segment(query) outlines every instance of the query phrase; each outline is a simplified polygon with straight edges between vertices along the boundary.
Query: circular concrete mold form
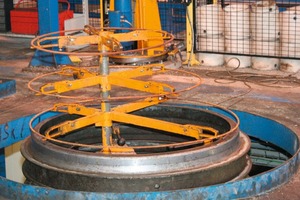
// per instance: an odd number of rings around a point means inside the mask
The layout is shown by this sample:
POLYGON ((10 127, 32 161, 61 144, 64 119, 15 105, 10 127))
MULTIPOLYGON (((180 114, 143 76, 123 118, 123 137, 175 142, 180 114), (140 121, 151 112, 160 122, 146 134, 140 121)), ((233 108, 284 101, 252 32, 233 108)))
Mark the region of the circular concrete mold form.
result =
MULTIPOLYGON (((159 191, 148 191, 126 192, 120 193, 114 192, 90 192, 70 191, 60 190, 29 185, 14 182, 1 177, 0 182, 1 197, 9 199, 17 199, 21 197, 27 199, 39 198, 48 199, 137 199, 201 199, 225 199, 242 198, 261 194, 281 185, 286 182, 294 175, 298 168, 299 160, 299 144, 298 137, 291 130, 275 121, 248 113, 239 111, 234 111, 238 116, 241 122, 240 129, 251 137, 257 138, 263 141, 273 144, 289 153, 292 157, 281 165, 271 170, 242 180, 231 181, 221 184, 216 184, 208 186, 202 186, 190 187, 186 189, 170 188, 159 191)), ((0 129, 6 128, 6 132, 13 130, 16 137, 12 137, 4 142, 1 142, 1 148, 8 146, 29 135, 28 122, 31 116, 9 122, 0 129)), ((225 119, 225 124, 229 121, 234 121, 234 117, 229 113, 214 107, 191 105, 179 105, 187 109, 199 109, 211 113, 216 113, 217 116, 227 116, 220 118, 225 119)), ((36 124, 44 119, 48 119, 57 113, 46 113, 34 122, 36 124)), ((174 152, 181 152, 182 150, 174 152)), ((167 105, 174 106, 172 104, 167 105)))
MULTIPOLYGON (((26 160, 23 166, 23 171, 28 183, 60 189, 95 192, 117 192, 162 191, 184 189, 211 185, 241 179, 247 176, 251 168, 251 162, 247 154, 250 148, 250 141, 248 137, 239 131, 237 122, 225 116, 206 110, 194 108, 182 107, 174 105, 162 104, 162 105, 149 107, 133 112, 134 115, 176 123, 212 127, 221 135, 208 144, 202 142, 186 136, 170 134, 167 132, 125 124, 119 124, 119 130, 127 146, 136 148, 134 154, 115 153, 111 154, 103 153, 100 148, 88 147, 78 147, 55 142, 47 141, 42 137, 47 129, 60 123, 77 118, 73 115, 60 115, 37 124, 36 129, 41 135, 34 134, 24 142, 21 151, 26 160)), ((102 143, 99 127, 91 126, 57 138, 68 142, 97 145, 102 143)))

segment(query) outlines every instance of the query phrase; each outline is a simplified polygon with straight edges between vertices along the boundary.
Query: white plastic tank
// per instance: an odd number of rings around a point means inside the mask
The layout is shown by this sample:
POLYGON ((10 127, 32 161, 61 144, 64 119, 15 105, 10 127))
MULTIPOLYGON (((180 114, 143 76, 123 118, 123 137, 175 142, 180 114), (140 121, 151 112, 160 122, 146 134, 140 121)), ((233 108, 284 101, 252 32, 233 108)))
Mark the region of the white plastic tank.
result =
POLYGON ((279 59, 277 58, 260 57, 259 57, 251 57, 251 65, 253 69, 262 70, 275 70, 279 68, 279 59))
POLYGON ((292 73, 296 73, 300 71, 300 60, 292 59, 281 59, 280 62, 280 70, 285 72, 292 73))
POLYGON ((300 60, 295 59, 291 59, 294 58, 300 58, 300 6, 295 6, 297 7, 291 7, 289 8, 285 11, 281 13, 281 56, 284 57, 290 57, 292 58, 290 59, 284 58, 280 60, 280 70, 286 72, 291 73, 295 73, 299 71, 300 71, 300 60))
POLYGON ((295 59, 291 59, 294 58, 300 58, 300 44, 298 43, 286 43, 282 42, 281 45, 281 56, 284 57, 290 57, 292 58, 290 59, 286 58, 282 58, 280 62, 280 70, 285 72, 294 73, 298 72, 300 69, 300 60, 295 59))
POLYGON ((250 8, 249 4, 242 3, 240 4, 233 4, 229 5, 224 8, 225 14, 225 38, 230 39, 240 39, 249 38, 250 36, 250 8))
POLYGON ((224 63, 224 55, 222 54, 206 53, 198 53, 197 56, 201 66, 210 67, 222 66, 224 63))
POLYGON ((198 50, 203 51, 221 52, 224 52, 225 46, 224 40, 224 36, 221 34, 214 34, 216 35, 206 36, 198 36, 198 50))
POLYGON ((233 68, 247 68, 251 66, 251 57, 249 56, 233 55, 224 55, 224 59, 226 67, 233 68))
POLYGON ((300 59, 300 44, 298 43, 287 43, 281 42, 281 56, 284 57, 299 57, 300 59))
POLYGON ((205 36, 209 36, 219 34, 223 34, 224 32, 224 12, 220 4, 210 4, 208 5, 204 5, 196 8, 196 24, 198 32, 202 37, 205 36))
POLYGON ((225 52, 230 53, 248 54, 250 53, 250 38, 248 37, 249 38, 239 39, 225 39, 225 52))
POLYGON ((275 1, 260 1, 251 5, 250 20, 250 25, 251 35, 254 40, 274 41, 280 37, 280 30, 279 15, 279 11, 275 1))
POLYGON ((284 43, 300 43, 300 6, 295 6, 297 7, 293 7, 289 8, 285 11, 280 14, 281 22, 281 41, 284 43))
MULTIPOLYGON (((252 40, 251 43, 251 54, 263 56, 279 56, 280 54, 280 44, 279 40, 271 41, 262 41, 252 40)), ((251 63, 252 68, 259 70, 275 70, 279 68, 279 60, 278 58, 260 57, 253 56, 251 59, 251 63)))
MULTIPOLYGON (((225 39, 225 51, 226 53, 239 54, 249 54, 250 52, 250 38, 248 37, 249 38, 239 39, 225 39)), ((232 55, 224 55, 225 63, 227 67, 236 68, 243 68, 250 67, 251 65, 251 58, 250 56, 232 55)))
POLYGON ((280 56, 280 43, 279 38, 278 40, 270 41, 269 41, 251 40, 251 54, 263 56, 263 55, 268 56, 280 56))

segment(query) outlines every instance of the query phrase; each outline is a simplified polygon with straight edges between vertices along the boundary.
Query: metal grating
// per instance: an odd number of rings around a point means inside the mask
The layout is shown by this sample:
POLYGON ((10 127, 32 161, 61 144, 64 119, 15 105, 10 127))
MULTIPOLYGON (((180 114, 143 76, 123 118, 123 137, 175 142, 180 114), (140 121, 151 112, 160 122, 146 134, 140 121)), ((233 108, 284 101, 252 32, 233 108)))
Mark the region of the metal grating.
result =
POLYGON ((195 2, 194 10, 195 16, 195 52, 212 53, 241 55, 262 57, 283 58, 289 58, 300 59, 300 1, 287 1, 283 0, 277 1, 252 1, 254 0, 243 1, 225 0, 213 4, 203 0, 199 0, 195 2))
POLYGON ((162 30, 164 30, 174 35, 176 39, 186 39, 186 4, 182 3, 178 3, 181 1, 171 0, 168 1, 164 0, 158 0, 158 4, 161 21, 162 30))
MULTIPOLYGON (((94 27, 99 28, 100 26, 100 11, 101 13, 100 6, 100 0, 88 0, 89 19, 89 25, 94 26, 94 27)), ((83 13, 82 0, 69 0, 71 6, 71 10, 75 11, 73 12, 76 13, 83 13)))

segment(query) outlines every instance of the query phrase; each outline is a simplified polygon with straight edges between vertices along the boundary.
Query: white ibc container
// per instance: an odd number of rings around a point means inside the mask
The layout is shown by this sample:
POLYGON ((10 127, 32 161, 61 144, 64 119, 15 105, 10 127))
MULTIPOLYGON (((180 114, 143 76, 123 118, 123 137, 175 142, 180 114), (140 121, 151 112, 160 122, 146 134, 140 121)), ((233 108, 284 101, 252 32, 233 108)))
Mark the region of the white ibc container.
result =
POLYGON ((280 62, 280 70, 286 72, 291 73, 295 73, 299 71, 300 71, 300 60, 292 59, 281 59, 280 62))
POLYGON ((254 40, 258 40, 271 41, 278 39, 280 35, 279 11, 275 3, 269 3, 269 1, 261 1, 252 5, 252 8, 250 14, 250 25, 251 35, 254 40))
POLYGON ((232 55, 231 55, 224 55, 224 59, 227 67, 234 68, 246 68, 251 66, 251 57, 249 56, 232 55))
POLYGON ((224 63, 224 55, 222 54, 205 53, 204 53, 198 53, 198 56, 197 56, 201 66, 212 67, 218 66, 222 66, 224 63))
POLYGON ((251 65, 253 69, 262 70, 275 70, 279 68, 279 59, 275 58, 258 57, 252 57, 251 60, 251 65))
POLYGON ((227 6, 224 8, 225 14, 225 38, 232 39, 240 39, 249 38, 250 36, 250 8, 248 4, 234 4, 227 6))
POLYGON ((300 6, 295 6, 297 7, 292 7, 285 11, 281 13, 280 17, 281 17, 281 41, 285 43, 300 43, 300 6))
POLYGON ((212 36, 201 37, 201 35, 198 39, 198 49, 201 51, 205 51, 220 52, 224 52, 225 46, 224 39, 223 35, 210 35, 212 36))
POLYGON ((247 54, 251 53, 250 52, 250 38, 247 38, 243 39, 225 39, 225 52, 230 53, 247 54))
MULTIPOLYGON (((282 42, 281 45, 281 56, 284 57, 292 57, 290 58, 296 57, 300 58, 300 44, 298 43, 288 43, 282 42)), ((298 72, 300 69, 300 60, 292 59, 281 59, 280 62, 280 70, 285 72, 294 73, 298 72)))
POLYGON ((261 55, 270 56, 279 56, 280 54, 280 44, 279 40, 271 41, 265 41, 255 40, 251 40, 251 54, 258 55, 263 56, 261 55))
POLYGON ((282 42, 281 45, 281 56, 284 57, 300 57, 300 43, 286 43, 282 42))
POLYGON ((219 34, 223 34, 224 32, 224 12, 220 4, 210 4, 208 5, 201 6, 196 8, 196 22, 197 29, 200 35, 202 36, 219 34))

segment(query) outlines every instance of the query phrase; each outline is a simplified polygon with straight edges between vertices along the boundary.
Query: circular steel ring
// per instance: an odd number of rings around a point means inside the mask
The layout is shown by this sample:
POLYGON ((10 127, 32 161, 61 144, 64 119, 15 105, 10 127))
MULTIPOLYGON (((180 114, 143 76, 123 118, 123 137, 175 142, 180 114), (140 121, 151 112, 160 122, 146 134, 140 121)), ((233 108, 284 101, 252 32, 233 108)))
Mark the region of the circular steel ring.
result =
MULTIPOLYGON (((41 136, 34 134, 22 145, 22 153, 27 159, 23 167, 25 175, 29 181, 39 185, 45 185, 56 188, 86 191, 117 192, 154 191, 180 189, 196 187, 225 182, 229 181, 238 177, 245 177, 249 172, 251 165, 247 153, 250 147, 250 142, 247 136, 246 136, 237 129, 233 132, 218 140, 209 145, 195 146, 191 146, 173 151, 146 154, 126 155, 107 155, 97 152, 86 152, 77 150, 45 140, 41 136)), ((158 114, 163 117, 169 118, 168 112, 171 116, 176 116, 178 110, 184 115, 180 116, 180 120, 190 120, 194 123, 199 118, 204 119, 208 117, 214 120, 210 121, 212 126, 219 126, 224 134, 236 125, 230 118, 199 109, 178 108, 163 106, 155 106, 153 111, 149 110, 151 107, 138 112, 137 114, 152 116, 158 114), (186 112, 192 112, 194 115, 186 115, 186 112), (173 114, 170 110, 174 110, 173 114)), ((42 122, 37 128, 43 131, 45 123, 52 124, 51 120, 46 122, 42 122)), ((155 138, 159 136, 166 140, 161 133, 154 133, 155 138)), ((129 126, 129 130, 124 136, 131 133, 133 129, 129 126)))
POLYGON ((106 28, 102 28, 99 30, 104 31, 126 30, 131 31, 151 31, 156 33, 157 34, 161 34, 168 37, 169 39, 164 41, 160 44, 148 47, 130 50, 121 51, 109 52, 66 52, 60 51, 58 48, 48 47, 52 49, 45 48, 39 45, 39 43, 45 42, 44 39, 48 37, 50 42, 51 41, 52 41, 59 38, 58 34, 72 32, 79 32, 85 30, 83 29, 76 29, 72 30, 62 31, 53 32, 37 36, 31 42, 31 44, 32 48, 49 53, 56 54, 64 55, 91 56, 98 56, 102 55, 103 56, 118 55, 124 53, 132 53, 139 52, 152 49, 159 47, 165 46, 169 44, 174 40, 174 36, 171 34, 165 31, 159 30, 141 29, 125 28, 112 28, 108 27, 106 28))

